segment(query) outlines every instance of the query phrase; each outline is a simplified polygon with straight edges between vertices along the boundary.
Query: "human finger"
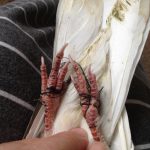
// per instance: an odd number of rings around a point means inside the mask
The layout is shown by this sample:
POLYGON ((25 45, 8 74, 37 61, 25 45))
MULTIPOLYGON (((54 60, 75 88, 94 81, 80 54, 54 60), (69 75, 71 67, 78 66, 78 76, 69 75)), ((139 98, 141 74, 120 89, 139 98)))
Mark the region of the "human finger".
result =
POLYGON ((76 129, 74 130, 60 133, 50 137, 38 139, 39 138, 33 139, 24 140, 20 141, 12 142, 0 145, 0 150, 17 150, 15 149, 22 150, 86 150, 88 144, 88 140, 86 132, 82 129, 76 129))

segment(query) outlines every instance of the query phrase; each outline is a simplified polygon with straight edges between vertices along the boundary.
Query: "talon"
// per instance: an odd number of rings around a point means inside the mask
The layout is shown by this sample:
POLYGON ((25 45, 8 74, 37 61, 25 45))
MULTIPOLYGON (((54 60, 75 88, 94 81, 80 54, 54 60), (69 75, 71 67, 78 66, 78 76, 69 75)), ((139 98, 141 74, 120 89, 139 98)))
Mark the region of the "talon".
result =
POLYGON ((42 56, 41 59, 41 94, 42 104, 44 105, 45 109, 44 121, 45 125, 45 136, 49 135, 51 129, 53 125, 54 120, 58 109, 60 105, 62 93, 62 86, 67 83, 64 83, 64 79, 66 75, 68 68, 68 64, 70 63, 66 63, 61 69, 59 73, 60 65, 61 61, 63 57, 65 48, 69 44, 65 44, 58 54, 54 60, 54 61, 51 72, 50 71, 49 79, 47 76, 46 66, 44 62, 44 58, 42 56))
POLYGON ((43 95, 46 93, 47 83, 47 71, 46 66, 44 61, 44 57, 41 57, 41 68, 40 66, 41 72, 41 101, 44 106, 46 102, 45 103, 45 99, 43 95))
POLYGON ((48 85, 47 86, 49 87, 54 86, 55 87, 57 83, 57 77, 61 62, 62 59, 64 54, 64 51, 68 44, 65 44, 61 49, 56 56, 55 60, 54 58, 54 63, 53 63, 50 75, 49 74, 48 85))
POLYGON ((78 83, 73 75, 71 75, 71 79, 77 91, 79 92, 79 88, 78 83))
POLYGON ((62 68, 59 74, 56 87, 57 90, 61 90, 64 82, 64 79, 68 70, 68 68, 69 62, 65 64, 62 68))
POLYGON ((92 72, 90 67, 89 66, 88 72, 88 76, 90 87, 90 89, 88 89, 87 85, 86 76, 85 78, 83 74, 84 74, 81 70, 81 69, 77 63, 70 57, 70 61, 73 66, 75 72, 77 76, 77 79, 74 78, 72 74, 71 78, 72 80, 77 91, 78 91, 80 98, 80 102, 82 109, 83 116, 84 116, 87 122, 93 136, 94 140, 98 141, 100 140, 97 129, 96 128, 96 120, 99 115, 98 107, 99 105, 98 89, 96 81, 96 77, 92 72), (77 80, 78 78, 78 82, 77 80))
POLYGON ((97 100, 98 93, 98 89, 96 81, 96 78, 95 73, 94 75, 91 71, 91 67, 89 67, 88 73, 88 77, 90 82, 91 88, 91 96, 96 98, 97 100))
POLYGON ((40 66, 41 72, 41 83, 42 81, 41 88, 41 93, 42 93, 46 92, 47 84, 47 71, 46 66, 44 61, 44 57, 41 57, 41 68, 40 66))
MULTIPOLYGON (((71 58, 71 55, 69 58, 72 65, 77 76, 78 81, 77 82, 78 82, 78 86, 76 84, 76 87, 79 87, 77 89, 78 92, 81 93, 88 93, 87 84, 86 80, 83 74, 83 71, 82 71, 80 66, 71 58)), ((75 82, 77 81, 75 80, 72 81, 75 82)), ((73 76, 72 77, 73 79, 73 76)))

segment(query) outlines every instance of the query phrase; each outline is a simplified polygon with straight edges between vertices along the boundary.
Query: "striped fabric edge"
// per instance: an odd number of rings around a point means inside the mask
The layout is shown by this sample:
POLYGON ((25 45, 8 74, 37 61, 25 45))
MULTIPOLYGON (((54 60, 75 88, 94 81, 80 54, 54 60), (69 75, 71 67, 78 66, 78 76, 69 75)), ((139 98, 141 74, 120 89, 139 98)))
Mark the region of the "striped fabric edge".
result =
POLYGON ((28 36, 39 49, 47 59, 51 62, 52 62, 52 60, 40 47, 34 38, 25 31, 18 25, 13 21, 6 17, 0 16, 1 21, 2 20, 4 20, 8 21, 8 22, 13 24, 14 25, 21 31, 28 36))
POLYGON ((148 104, 144 102, 140 101, 142 100, 134 99, 128 99, 128 101, 126 101, 126 104, 139 105, 143 107, 145 107, 149 109, 150 109, 150 104, 148 104))
POLYGON ((0 95, 18 104, 21 106, 22 106, 27 109, 31 111, 34 111, 36 109, 34 107, 23 100, 5 91, 1 90, 0 91, 0 95))
POLYGON ((9 50, 13 51, 14 52, 24 59, 40 76, 40 71, 28 58, 20 51, 14 47, 2 41, 0 41, 0 46, 2 46, 8 49, 9 50))
POLYGON ((138 145, 135 146, 135 150, 149 150, 150 148, 150 143, 146 144, 138 145))

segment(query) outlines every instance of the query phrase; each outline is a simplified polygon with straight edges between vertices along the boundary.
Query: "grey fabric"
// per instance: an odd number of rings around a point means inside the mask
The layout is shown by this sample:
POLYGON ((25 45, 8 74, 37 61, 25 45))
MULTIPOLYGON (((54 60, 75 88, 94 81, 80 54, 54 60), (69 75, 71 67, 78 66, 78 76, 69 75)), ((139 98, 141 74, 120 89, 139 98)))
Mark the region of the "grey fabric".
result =
POLYGON ((48 0, 21 0, 23 1, 17 0, 0 7, 0 142, 4 142, 21 139, 22 138, 30 119, 40 95, 40 60, 41 56, 44 56, 47 66, 49 66, 48 70, 50 70, 53 53, 53 42, 55 30, 55 18, 57 5, 58 1, 48 0))
MULTIPOLYGON (((132 81, 129 92, 128 97, 126 104, 126 106, 129 118, 130 127, 131 129, 132 139, 135 145, 139 145, 148 144, 150 143, 150 88, 149 79, 147 78, 143 68, 142 68, 141 64, 139 64, 136 69, 135 74, 132 81)), ((150 147, 148 148, 145 149, 150 149, 150 147)))

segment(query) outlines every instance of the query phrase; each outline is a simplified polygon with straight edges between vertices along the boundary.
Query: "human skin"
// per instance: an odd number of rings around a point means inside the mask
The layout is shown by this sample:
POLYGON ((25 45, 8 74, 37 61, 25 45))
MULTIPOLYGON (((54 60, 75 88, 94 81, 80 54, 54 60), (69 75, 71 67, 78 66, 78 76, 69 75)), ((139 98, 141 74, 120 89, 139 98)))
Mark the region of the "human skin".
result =
POLYGON ((88 146, 88 140, 86 132, 82 129, 78 128, 79 129, 74 129, 70 131, 63 132, 50 137, 42 138, 29 139, 25 140, 18 141, 7 143, 1 144, 0 146, 0 150, 105 150, 105 146, 104 143, 99 142, 95 142, 88 146))

